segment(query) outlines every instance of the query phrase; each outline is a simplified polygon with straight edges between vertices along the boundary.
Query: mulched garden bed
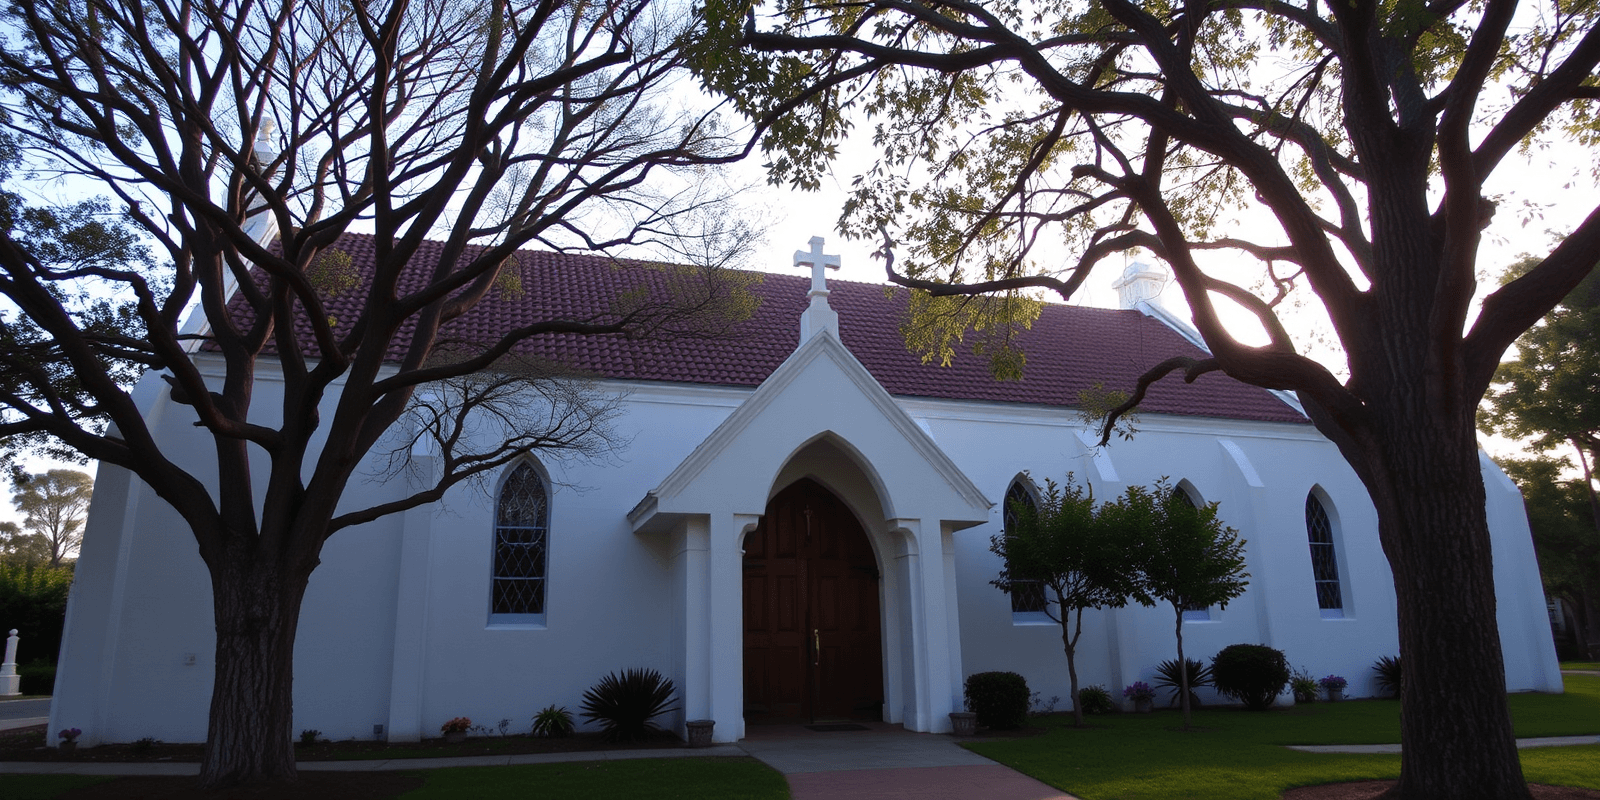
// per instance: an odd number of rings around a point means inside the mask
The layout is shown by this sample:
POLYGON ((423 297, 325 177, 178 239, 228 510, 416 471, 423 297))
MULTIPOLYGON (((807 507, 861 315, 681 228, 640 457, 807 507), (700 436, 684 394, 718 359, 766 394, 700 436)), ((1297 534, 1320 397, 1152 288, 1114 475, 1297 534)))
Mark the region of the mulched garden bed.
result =
MULTIPOLYGON (((594 734, 578 734, 562 738, 537 738, 529 736, 491 734, 457 743, 447 743, 440 739, 431 739, 416 743, 397 743, 351 740, 295 746, 297 761, 323 761, 454 757, 683 748, 687 745, 673 734, 662 732, 644 741, 624 744, 608 744, 594 734)), ((203 748, 202 744, 170 744, 152 741, 120 744, 105 744, 68 753, 44 745, 45 725, 0 732, 0 761, 67 762, 200 762, 203 748)))
MULTIPOLYGON (((1376 800, 1395 785, 1397 781, 1358 781, 1292 789, 1282 795, 1282 800, 1376 800)), ((1528 784, 1533 800, 1600 800, 1600 791, 1574 787, 1564 787, 1535 784, 1528 784)))
POLYGON ((386 800, 399 797, 422 786, 425 780, 421 772, 323 772, 301 771, 296 783, 259 786, 229 790, 205 791, 200 788, 196 777, 148 776, 126 776, 59 794, 56 800, 222 800, 386 800))

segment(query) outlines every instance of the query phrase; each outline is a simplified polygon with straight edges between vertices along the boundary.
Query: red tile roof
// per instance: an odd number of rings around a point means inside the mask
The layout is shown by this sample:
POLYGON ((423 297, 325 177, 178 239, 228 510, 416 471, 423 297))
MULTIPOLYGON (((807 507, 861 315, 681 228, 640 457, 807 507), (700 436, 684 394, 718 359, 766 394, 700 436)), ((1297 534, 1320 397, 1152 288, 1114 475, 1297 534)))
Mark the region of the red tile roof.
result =
MULTIPOLYGON (((921 356, 907 350, 899 327, 908 315, 904 289, 887 298, 882 285, 830 280, 830 305, 839 313, 841 341, 891 395, 1066 406, 1075 406, 1080 392, 1099 383, 1107 389, 1131 390, 1140 372, 1172 355, 1202 355, 1201 351, 1163 323, 1138 311, 1049 305, 1019 342, 1027 357, 1022 380, 1002 382, 991 377, 986 359, 960 348, 951 367, 922 363, 921 356)), ((807 304, 808 277, 768 273, 751 290, 761 298, 759 308, 726 339, 630 339, 620 336, 545 335, 526 340, 519 350, 606 378, 756 387, 798 346, 800 316, 807 304)), ((467 341, 492 341, 500 332, 535 321, 556 318, 581 318, 607 311, 616 298, 642 282, 656 283, 657 272, 624 266, 606 258, 525 251, 519 254, 524 292, 515 298, 494 292, 442 334, 467 341)), ((1174 375, 1153 386, 1141 408, 1144 412, 1305 424, 1306 418, 1270 393, 1215 373, 1187 385, 1174 375)), ((369 274, 373 261, 373 238, 348 234, 340 245, 360 271, 369 274)), ((328 301, 332 316, 355 319, 361 292, 349 292, 328 301)), ((316 350, 303 327, 300 335, 308 350, 316 350)), ((438 251, 430 244, 418 259, 438 251)))

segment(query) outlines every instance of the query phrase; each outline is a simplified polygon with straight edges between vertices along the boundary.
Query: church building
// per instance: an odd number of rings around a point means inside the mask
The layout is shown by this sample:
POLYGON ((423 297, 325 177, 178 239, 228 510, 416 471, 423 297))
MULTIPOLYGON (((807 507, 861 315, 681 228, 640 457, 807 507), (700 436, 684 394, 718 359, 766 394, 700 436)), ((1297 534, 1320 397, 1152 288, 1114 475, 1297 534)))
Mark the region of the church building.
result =
MULTIPOLYGON (((1215 375, 1158 382, 1139 411, 1135 436, 1103 446, 1074 408, 1085 389, 1129 389, 1146 368, 1173 355, 1203 355, 1195 334, 1155 301, 1162 275, 1137 263, 1122 276, 1122 310, 1049 305, 1020 341, 1027 360, 1021 380, 996 381, 983 359, 961 352, 950 367, 926 363, 904 345, 905 291, 827 279, 821 239, 795 256, 813 275, 765 274, 751 287, 761 304, 730 338, 668 340, 551 336, 528 342, 526 352, 589 375, 617 405, 615 452, 598 459, 528 456, 479 485, 457 485, 443 501, 340 532, 328 541, 305 598, 295 653, 295 726, 331 737, 418 741, 455 716, 526 731, 535 711, 552 704, 578 711, 583 692, 611 671, 654 668, 675 682, 679 710, 662 722, 682 733, 686 720, 714 720, 713 740, 731 742, 762 722, 879 719, 916 731, 949 732, 967 674, 1009 669, 1060 711, 1071 707, 1060 632, 1036 596, 1004 594, 990 584, 1002 568, 988 541, 1003 529, 1007 498, 1033 503, 1043 479, 1073 475, 1102 498, 1165 477, 1193 503, 1220 503, 1220 517, 1245 539, 1249 589, 1228 606, 1183 611, 1186 654, 1204 660, 1231 643, 1263 643, 1284 651, 1292 667, 1347 677, 1350 697, 1377 694, 1371 663, 1398 652, 1393 578, 1378 542, 1376 513, 1355 473, 1289 397, 1215 375)), ((203 741, 212 683, 214 636, 208 576, 183 521, 127 470, 101 465, 72 592, 49 729, 82 728, 81 742, 203 741)), ((1501 634, 1510 691, 1561 691, 1562 684, 1520 493, 1484 456, 1501 634)), ((523 314, 576 316, 606 309, 633 278, 609 259, 527 252, 520 256, 525 294, 487 299, 455 326, 504 331, 523 314)), ((1082 683, 1104 685, 1115 698, 1177 654, 1171 608, 1089 611, 1077 661, 1082 683)), ((153 431, 194 475, 216 477, 208 437, 150 375, 137 390, 153 431)), ((386 478, 384 457, 374 454, 351 482, 344 507, 357 508, 408 493, 407 476, 386 478)), ((340 244, 357 266, 373 263, 372 239, 350 235, 340 244)), ((255 407, 274 409, 274 377, 258 376, 255 407)))

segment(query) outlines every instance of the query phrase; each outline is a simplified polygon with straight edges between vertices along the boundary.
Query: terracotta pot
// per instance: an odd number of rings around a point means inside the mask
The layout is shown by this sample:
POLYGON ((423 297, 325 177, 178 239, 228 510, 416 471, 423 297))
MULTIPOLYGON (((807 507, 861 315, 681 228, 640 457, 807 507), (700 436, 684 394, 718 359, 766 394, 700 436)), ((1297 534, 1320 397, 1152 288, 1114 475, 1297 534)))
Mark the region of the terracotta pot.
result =
POLYGON ((77 746, 75 741, 69 740, 64 740, 59 743, 58 748, 60 752, 67 753, 75 752, 77 746))
POLYGON ((1139 698, 1135 700, 1135 711, 1138 713, 1153 713, 1153 700, 1146 698, 1139 698))
POLYGON ((467 732, 463 731, 453 731, 444 733, 444 740, 448 743, 459 743, 465 741, 467 737, 467 732))
POLYGON ((701 748, 711 746, 714 723, 714 720, 691 720, 686 722, 688 746, 692 748, 701 748))

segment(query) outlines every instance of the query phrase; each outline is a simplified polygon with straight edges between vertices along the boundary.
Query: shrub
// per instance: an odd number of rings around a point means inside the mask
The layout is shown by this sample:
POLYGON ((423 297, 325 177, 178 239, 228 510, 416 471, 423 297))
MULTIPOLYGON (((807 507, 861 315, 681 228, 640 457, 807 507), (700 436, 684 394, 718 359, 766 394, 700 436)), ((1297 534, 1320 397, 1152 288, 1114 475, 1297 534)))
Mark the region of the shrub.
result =
MULTIPOLYGON (((6 620, 0 631, 0 648, 4 648, 4 640, 9 629, 19 629, 19 664, 40 660, 54 664, 61 647, 65 610, 74 570, 69 567, 50 568, 46 566, 0 563, 0 620, 6 620)), ((23 691, 29 694, 50 694, 53 688, 47 685, 42 692, 23 691)))
POLYGON ((538 737, 559 738, 569 736, 574 730, 575 726, 572 714, 564 707, 558 707, 552 704, 537 713, 533 718, 532 729, 533 735, 538 737))
POLYGON ((51 695, 53 691, 56 671, 56 665, 47 660, 40 658, 17 667, 17 673, 19 677, 19 689, 23 695, 51 695))
POLYGON ((1265 710, 1289 682, 1290 674, 1286 658, 1281 651, 1263 645, 1235 644, 1225 648, 1214 657, 1212 667, 1213 682, 1218 691, 1242 702, 1250 710, 1265 710))
POLYGON ((300 745, 309 746, 316 744, 321 735, 320 730, 310 729, 305 729, 300 732, 299 741, 300 745))
MULTIPOLYGON (((1168 689, 1170 693, 1170 705, 1179 705, 1180 680, 1182 676, 1179 670, 1177 659, 1169 659, 1158 664, 1153 682, 1156 688, 1168 689)), ((1197 688, 1213 685, 1212 669, 1199 660, 1195 659, 1184 659, 1188 669, 1190 691, 1190 704, 1192 708, 1200 706, 1201 702, 1193 690, 1197 688)))
POLYGON ((977 714, 977 724, 994 729, 1016 729, 1023 725, 1030 706, 1030 692, 1023 676, 1013 672, 993 671, 972 674, 965 680, 964 695, 967 709, 977 714))
POLYGON ((441 734, 458 733, 467 733, 473 726, 470 718, 462 716, 450 719, 441 725, 441 734))
POLYGON ((661 729, 652 721, 655 717, 677 709, 669 705, 675 688, 673 682, 654 670, 628 669, 620 676, 615 673, 609 674, 583 695, 583 715, 585 719, 599 722, 602 727, 602 738, 610 742, 626 742, 640 740, 661 729))
POLYGON ((1373 664, 1372 668, 1377 674, 1376 682, 1381 691, 1393 697, 1399 698, 1402 685, 1402 667, 1401 656, 1385 656, 1380 658, 1373 664))
POLYGON ((1116 709, 1109 691, 1104 686, 1092 685, 1081 688, 1079 692, 1079 702, 1085 714, 1105 714, 1110 713, 1116 709))

